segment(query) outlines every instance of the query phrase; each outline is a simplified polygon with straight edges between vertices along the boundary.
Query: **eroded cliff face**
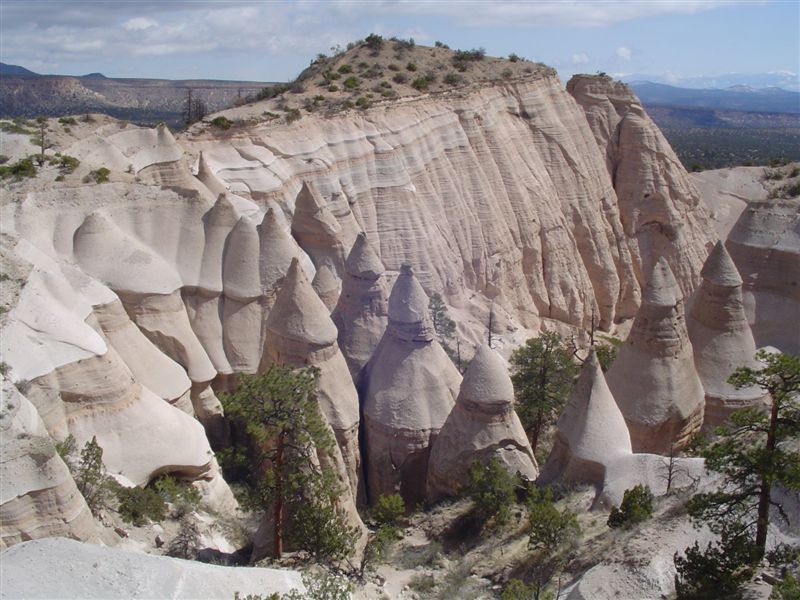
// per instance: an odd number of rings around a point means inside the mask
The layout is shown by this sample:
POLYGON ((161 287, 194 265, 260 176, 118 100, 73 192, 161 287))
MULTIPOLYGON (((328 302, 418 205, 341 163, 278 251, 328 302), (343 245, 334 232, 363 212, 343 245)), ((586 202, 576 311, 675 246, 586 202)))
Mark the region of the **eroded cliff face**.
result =
MULTIPOLYGON (((592 96, 616 107, 603 126, 619 135, 602 136, 589 104, 576 102, 551 75, 537 74, 526 80, 463 89, 325 117, 309 115, 290 125, 254 124, 217 135, 195 131, 177 140, 163 127, 147 130, 107 123, 66 150, 91 168, 108 165, 116 182, 92 187, 75 182, 16 186, 2 208, 2 251, 22 267, 24 284, 2 324, 2 358, 13 381, 31 380, 30 398, 53 439, 72 433, 81 443, 95 435, 107 451, 108 468, 137 485, 166 470, 211 480, 219 476, 205 436, 222 445, 227 434, 214 388, 233 386, 235 372, 257 372, 266 358, 280 352, 267 323, 291 263, 296 257, 307 281, 324 268, 327 291, 349 274, 346 260, 361 230, 391 282, 402 264, 412 265, 426 294, 437 292, 465 316, 459 332, 467 341, 481 338, 491 304, 502 325, 536 330, 544 318, 587 328, 595 315, 604 329, 637 313, 642 267, 662 252, 673 267, 682 291, 693 288, 711 230, 681 167, 632 95, 606 81, 593 79, 592 96)), ((358 422, 332 423, 339 442, 355 488, 359 458, 353 455, 358 422)), ((387 319, 378 308, 363 349, 344 344, 345 355, 365 365, 387 319)), ((338 363, 347 398, 330 397, 330 414, 337 414, 337 401, 355 407, 351 377, 343 359, 338 363)), ((342 342, 341 318, 357 318, 368 307, 349 306, 335 314, 342 342)), ((375 296, 366 288, 358 295, 345 285, 346 299, 375 296)))

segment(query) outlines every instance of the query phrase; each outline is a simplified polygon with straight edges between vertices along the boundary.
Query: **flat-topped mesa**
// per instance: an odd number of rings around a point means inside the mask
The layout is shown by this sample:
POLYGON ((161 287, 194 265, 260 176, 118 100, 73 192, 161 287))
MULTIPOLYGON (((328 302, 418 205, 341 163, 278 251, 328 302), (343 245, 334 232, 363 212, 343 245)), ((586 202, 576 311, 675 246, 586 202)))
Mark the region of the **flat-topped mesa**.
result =
POLYGON ((404 265, 391 293, 389 301, 389 325, 362 374, 363 404, 368 462, 368 491, 372 503, 380 496, 399 492, 408 506, 413 506, 426 498, 426 480, 430 447, 443 425, 454 404, 461 381, 461 376, 435 337, 428 312, 428 299, 410 267, 404 265))
POLYGON ((593 348, 583 366, 577 382, 557 423, 556 437, 553 448, 543 468, 539 482, 546 484, 556 480, 584 483, 602 486, 606 478, 608 465, 621 456, 632 454, 631 438, 624 418, 607 384, 593 348))
POLYGON ((333 311, 338 301, 340 293, 340 283, 338 279, 327 265, 324 265, 318 269, 312 282, 312 286, 329 311, 333 311))
POLYGON ((619 406, 628 426, 634 452, 649 452, 657 454, 668 454, 672 448, 683 446, 702 425, 704 406, 704 392, 694 364, 692 347, 685 324, 682 297, 667 261, 662 256, 654 266, 643 294, 643 301, 628 337, 606 377, 610 389, 619 406))
POLYGON ((709 255, 702 270, 703 281, 693 297, 687 321, 687 326, 694 353, 695 365, 704 389, 706 401, 704 427, 709 429, 723 424, 733 411, 750 406, 757 406, 767 400, 763 390, 756 386, 737 389, 726 381, 737 367, 760 368, 755 358, 756 344, 745 313, 742 292, 742 280, 723 243, 719 241, 709 255))
POLYGON ((295 209, 292 221, 291 233, 298 243, 311 258, 316 268, 327 265, 337 274, 343 274, 347 251, 350 245, 347 241, 348 236, 333 213, 326 207, 326 203, 313 184, 304 181, 295 202, 295 209))
POLYGON ((264 351, 260 370, 268 368, 270 364, 298 367, 314 366, 319 370, 317 397, 322 411, 334 433, 344 459, 352 493, 355 499, 360 481, 360 462, 358 445, 359 405, 358 395, 337 342, 337 331, 326 307, 312 287, 299 263, 299 259, 294 258, 267 319, 264 351))
POLYGON ((359 233, 346 261, 341 293, 337 304, 332 314, 332 318, 337 327, 339 345, 344 355, 354 381, 358 384, 360 373, 369 360, 385 331, 388 323, 388 286, 384 276, 384 266, 363 232, 359 233))
POLYGON ((513 406, 514 400, 513 386, 506 367, 498 355, 485 344, 478 348, 464 376, 456 403, 431 447, 427 481, 428 500, 434 502, 444 497, 455 497, 469 481, 468 471, 471 464, 476 460, 484 464, 495 458, 511 474, 518 473, 532 482, 538 476, 538 468, 525 432, 513 406))

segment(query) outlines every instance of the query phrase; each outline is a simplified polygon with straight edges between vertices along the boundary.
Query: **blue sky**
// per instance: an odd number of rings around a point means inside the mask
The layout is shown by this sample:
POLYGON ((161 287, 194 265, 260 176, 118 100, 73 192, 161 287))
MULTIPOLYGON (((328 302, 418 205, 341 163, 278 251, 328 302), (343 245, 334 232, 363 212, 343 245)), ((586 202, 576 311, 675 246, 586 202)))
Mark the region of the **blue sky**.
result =
POLYGON ((800 1, 648 0, 505 2, 467 1, 342 0, 281 2, 215 1, 99 1, 2 0, 0 7, 0 60, 44 73, 81 74, 98 71, 113 77, 205 78, 281 81, 294 77, 318 53, 375 31, 387 36, 414 37, 418 44, 430 44, 439 39, 454 48, 484 47, 490 55, 507 55, 512 52, 556 67, 565 81, 572 73, 604 71, 618 75, 636 73, 652 75, 677 83, 688 77, 738 73, 786 72, 791 83, 800 71, 800 1))

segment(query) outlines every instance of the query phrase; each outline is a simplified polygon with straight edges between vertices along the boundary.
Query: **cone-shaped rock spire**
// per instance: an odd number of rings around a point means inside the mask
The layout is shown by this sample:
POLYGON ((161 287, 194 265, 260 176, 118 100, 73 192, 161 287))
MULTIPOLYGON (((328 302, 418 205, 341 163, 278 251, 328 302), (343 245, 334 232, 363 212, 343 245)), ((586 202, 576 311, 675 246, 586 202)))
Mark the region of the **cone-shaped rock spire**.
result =
POLYGON ((482 345, 477 350, 464 377, 456 403, 432 446, 429 464, 427 487, 429 500, 435 501, 445 496, 455 496, 468 481, 468 468, 476 460, 486 463, 494 458, 510 473, 519 473, 530 480, 537 478, 538 471, 533 453, 524 430, 513 408, 514 390, 506 366, 497 354, 487 346, 482 345))
POLYGON ((260 242, 260 253, 261 259, 260 266, 261 282, 266 294, 273 296, 280 282, 288 271, 293 259, 298 258, 299 250, 296 243, 282 225, 274 208, 269 208, 266 212, 259 228, 260 242))
POLYGON ((695 364, 705 392, 706 403, 705 414, 705 426, 710 429, 722 424, 733 411, 762 403, 766 398, 759 386, 738 389, 726 382, 735 369, 742 366, 757 368, 755 341, 746 317, 742 293, 742 280, 723 243, 719 241, 708 257, 701 272, 703 279, 693 298, 687 322, 688 330, 694 353, 695 364))
POLYGON ((350 245, 346 243, 347 236, 336 218, 327 207, 324 200, 313 184, 304 181, 295 203, 295 210, 292 222, 291 233, 303 249, 311 258, 316 268, 327 265, 337 274, 344 274, 344 265, 347 254, 347 249, 350 245))
POLYGON ((452 408, 461 380, 459 373, 435 338, 427 310, 427 298, 410 267, 404 266, 391 294, 389 302, 389 325, 363 373, 365 431, 369 461, 369 494, 372 501, 383 495, 399 491, 409 506, 425 498, 425 485, 430 447, 452 408))
POLYGON ((621 455, 632 454, 631 438, 624 418, 606 382, 593 348, 583 366, 577 382, 557 423, 556 441, 542 472, 542 482, 547 483, 556 479, 602 485, 605 478, 607 465, 621 455))
POLYGON ((340 291, 340 286, 339 281, 327 265, 324 265, 318 269, 312 282, 312 286, 329 311, 333 310, 337 303, 340 291))
POLYGON ((296 257, 291 264, 266 323, 265 345, 261 369, 266 369, 271 363, 298 367, 313 366, 319 369, 318 390, 317 394, 322 411, 333 430, 345 462, 353 499, 357 495, 360 479, 360 462, 358 446, 359 406, 358 395, 336 341, 337 331, 330 317, 328 310, 310 284, 296 257))
POLYGON ((332 317, 339 332, 338 341, 354 380, 358 384, 360 373, 369 360, 385 331, 388 323, 388 287, 383 274, 384 270, 383 264, 367 239, 366 235, 362 232, 357 237, 346 262, 346 271, 342 284, 342 291, 332 317))
POLYGON ((667 454, 674 445, 682 446, 702 424, 704 405, 704 393, 694 365, 692 346, 686 329, 683 304, 678 286, 666 261, 662 257, 655 265, 643 294, 643 301, 628 337, 607 375, 608 385, 624 416, 630 432, 634 452, 648 452, 667 454))

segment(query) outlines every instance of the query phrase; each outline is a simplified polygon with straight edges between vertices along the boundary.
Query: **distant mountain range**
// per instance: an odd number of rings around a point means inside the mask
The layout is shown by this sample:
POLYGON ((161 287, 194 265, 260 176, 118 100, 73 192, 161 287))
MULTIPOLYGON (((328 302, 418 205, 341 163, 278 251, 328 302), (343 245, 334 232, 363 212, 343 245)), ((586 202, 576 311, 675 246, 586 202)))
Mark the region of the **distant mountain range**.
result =
POLYGON ((800 93, 775 87, 755 88, 745 85, 737 85, 724 89, 699 89, 683 88, 647 81, 634 81, 629 83, 644 105, 654 105, 690 108, 698 108, 755 112, 800 114, 800 93))
POLYGON ((20 66, 0 63, 0 117, 32 117, 38 115, 56 116, 97 112, 144 124, 153 124, 162 121, 174 126, 182 124, 183 106, 190 92, 193 99, 200 99, 206 106, 209 113, 226 108, 269 85, 269 82, 197 80, 132 79, 110 78, 100 73, 93 73, 82 76, 41 75, 20 66))
POLYGON ((625 82, 644 81, 669 85, 676 87, 694 89, 725 89, 736 86, 745 86, 758 89, 763 88, 776 87, 791 91, 800 91, 800 78, 797 73, 786 71, 775 71, 764 73, 733 73, 709 76, 683 77, 669 77, 651 74, 636 73, 618 76, 617 77, 625 82))

